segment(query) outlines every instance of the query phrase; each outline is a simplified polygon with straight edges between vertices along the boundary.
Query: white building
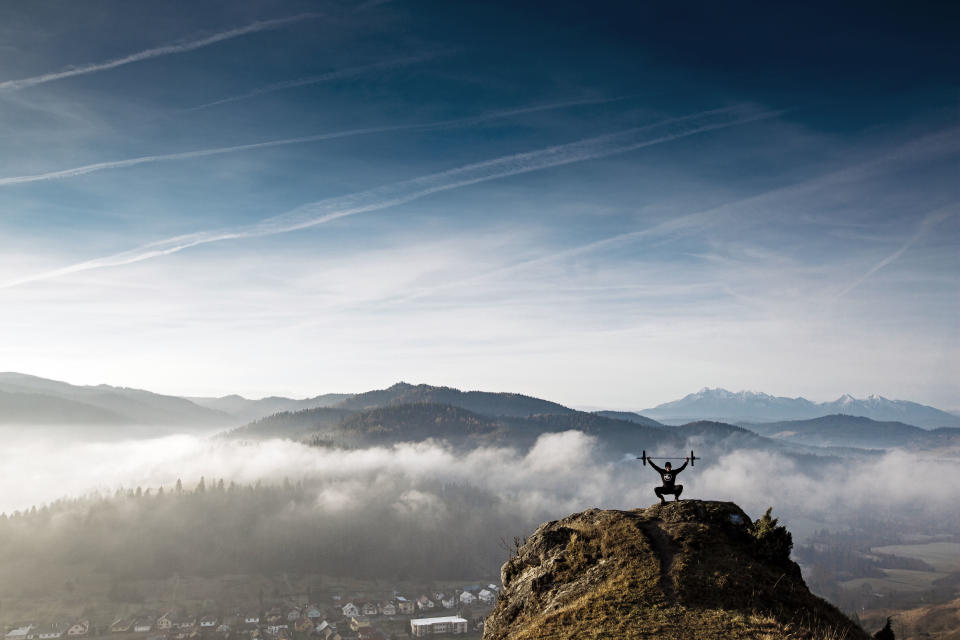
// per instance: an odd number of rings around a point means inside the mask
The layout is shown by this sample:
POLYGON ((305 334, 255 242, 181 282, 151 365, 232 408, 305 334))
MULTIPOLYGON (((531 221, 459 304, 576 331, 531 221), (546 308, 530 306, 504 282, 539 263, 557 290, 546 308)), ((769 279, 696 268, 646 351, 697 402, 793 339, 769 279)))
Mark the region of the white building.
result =
POLYGON ((25 640, 31 631, 35 627, 32 625, 28 625, 16 628, 10 631, 6 635, 6 640, 25 640))
POLYGON ((459 599, 462 604, 470 605, 476 601, 476 597, 470 591, 465 591, 460 594, 459 599))
POLYGON ((415 637, 422 637, 437 634, 460 634, 468 632, 468 624, 466 619, 455 616, 450 616, 446 617, 424 618, 411 620, 411 635, 415 637))
POLYGON ((478 598, 483 602, 487 604, 493 603, 496 598, 494 593, 487 589, 482 589, 478 594, 478 598))

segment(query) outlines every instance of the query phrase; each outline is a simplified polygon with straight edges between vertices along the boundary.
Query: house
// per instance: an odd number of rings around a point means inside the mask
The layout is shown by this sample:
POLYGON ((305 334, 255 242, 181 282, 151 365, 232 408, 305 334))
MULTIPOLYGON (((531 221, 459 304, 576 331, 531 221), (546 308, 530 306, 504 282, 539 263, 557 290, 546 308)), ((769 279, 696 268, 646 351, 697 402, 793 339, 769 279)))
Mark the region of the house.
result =
POLYGON ((74 637, 84 636, 88 635, 90 628, 89 620, 81 620, 71 625, 67 630, 67 636, 74 637))
POLYGON ((374 616, 378 614, 379 610, 378 605, 374 602, 369 601, 363 603, 361 607, 361 613, 365 616, 374 616))
POLYGON ((433 609, 435 606, 434 602, 426 595, 423 595, 418 598, 417 603, 417 608, 422 611, 425 610, 433 609))
POLYGON ((397 608, 395 604, 391 601, 387 601, 380 603, 379 608, 381 614, 387 616, 393 616, 397 614, 397 608))
POLYGON ((132 628, 134 622, 133 619, 120 618, 111 623, 110 628, 111 633, 124 633, 129 632, 132 628))
POLYGON ((460 634, 468 632, 468 624, 466 619, 456 616, 445 617, 425 618, 411 620, 411 635, 414 637, 423 637, 436 634, 460 634))
POLYGON ((180 618, 173 621, 173 625, 182 630, 188 630, 193 629, 196 625, 196 618, 187 616, 189 617, 180 618))
POLYGON ((247 612, 249 613, 245 614, 243 619, 245 624, 250 625, 258 625, 260 622, 260 613, 247 612))
POLYGON ((26 625, 14 629, 8 632, 5 636, 7 640, 25 640, 30 635, 32 630, 35 628, 34 625, 26 625))
POLYGON ((278 622, 267 626, 266 631, 274 635, 279 636, 283 630, 284 631, 288 629, 288 625, 286 623, 282 623, 278 622))
POLYGON ((314 623, 308 617, 302 617, 294 622, 294 631, 301 633, 309 633, 314 627, 314 623))
POLYGON ((352 631, 357 632, 361 629, 367 628, 371 626, 371 623, 368 617, 360 615, 351 617, 350 622, 350 627, 352 631))
POLYGON ((306 617, 312 620, 319 620, 323 618, 323 612, 316 606, 312 605, 306 608, 306 617))
POLYGON ((60 638, 63 634, 63 629, 61 624, 51 624, 42 626, 34 630, 34 637, 40 640, 54 640, 60 638))
POLYGON ((382 631, 374 627, 366 629, 361 629, 358 633, 358 640, 387 640, 387 638, 382 631))
POLYGON ((360 610, 356 605, 351 602, 349 602, 341 608, 342 613, 345 618, 350 618, 360 614, 360 610))
POLYGON ((301 614, 300 609, 296 608, 292 608, 286 613, 286 618, 288 622, 293 622, 300 618, 301 614))
POLYGON ((170 630, 173 626, 173 622, 172 617, 170 611, 160 616, 156 621, 155 628, 159 631, 165 631, 170 630))
POLYGON ((499 587, 497 585, 490 583, 492 584, 488 584, 487 589, 495 593, 499 591, 499 587))
POLYGON ((474 603, 476 601, 476 597, 472 593, 468 591, 464 591, 460 594, 459 599, 460 603, 467 605, 474 603))
POLYGON ((482 589, 478 594, 478 599, 482 602, 486 604, 491 604, 496 600, 496 595, 491 591, 487 589, 482 589))
POLYGON ((214 628, 217 626, 218 618, 213 615, 204 615, 200 620, 200 628, 214 628))
POLYGON ((271 624, 276 624, 280 622, 283 618, 283 614, 282 610, 278 607, 272 607, 266 614, 266 621, 271 624))
POLYGON ((457 602, 457 598, 454 596, 448 596, 441 600, 441 605, 446 609, 452 609, 456 606, 457 602))
POLYGON ((217 632, 228 636, 231 632, 232 626, 226 622, 222 622, 217 628, 217 632))
POLYGON ((135 620, 133 628, 134 632, 141 633, 146 633, 152 630, 153 626, 153 620, 150 618, 142 618, 135 620))

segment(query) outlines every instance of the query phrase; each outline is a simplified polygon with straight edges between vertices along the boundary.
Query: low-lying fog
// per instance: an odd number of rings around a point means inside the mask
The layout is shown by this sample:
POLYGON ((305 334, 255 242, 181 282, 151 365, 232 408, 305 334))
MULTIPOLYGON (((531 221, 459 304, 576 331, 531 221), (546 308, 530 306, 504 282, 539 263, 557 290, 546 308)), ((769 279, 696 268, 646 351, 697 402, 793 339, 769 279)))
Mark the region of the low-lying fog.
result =
MULTIPOLYGON (((556 518, 587 507, 630 508, 653 504, 658 475, 630 455, 615 461, 602 458, 593 438, 576 431, 541 436, 534 447, 526 453, 507 448, 481 448, 460 455, 435 442, 353 450, 325 449, 283 440, 248 443, 178 434, 154 439, 105 442, 72 441, 63 435, 38 435, 10 429, 0 452, 0 511, 11 513, 67 496, 76 497, 95 492, 110 494, 117 489, 173 487, 178 478, 190 489, 203 477, 241 484, 312 480, 317 509, 342 512, 362 508, 375 491, 379 499, 396 492, 396 504, 427 517, 444 504, 431 490, 446 484, 476 487, 498 498, 498 515, 522 514, 518 524, 533 518, 556 518)), ((682 497, 736 501, 754 518, 768 506, 801 536, 813 523, 842 526, 862 518, 899 522, 922 522, 929 532, 956 524, 960 517, 956 491, 960 483, 960 465, 956 461, 923 459, 921 455, 896 450, 874 459, 805 466, 784 455, 741 450, 713 460, 709 451, 698 451, 704 459, 678 476, 685 489, 682 497)))

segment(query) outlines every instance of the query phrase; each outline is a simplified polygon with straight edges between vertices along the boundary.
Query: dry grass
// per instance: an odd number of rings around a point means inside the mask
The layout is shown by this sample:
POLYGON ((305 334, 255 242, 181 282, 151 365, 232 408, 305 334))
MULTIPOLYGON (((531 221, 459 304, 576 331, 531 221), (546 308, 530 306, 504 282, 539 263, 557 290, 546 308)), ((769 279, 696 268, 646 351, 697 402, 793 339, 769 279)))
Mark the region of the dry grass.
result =
POLYGON ((705 521, 696 516, 692 506, 656 508, 631 512, 591 511, 550 526, 539 542, 535 533, 527 550, 521 550, 515 581, 509 584, 500 608, 514 610, 490 626, 487 640, 631 640, 645 638, 682 638, 686 640, 746 638, 788 640, 865 640, 868 636, 829 604, 811 594, 793 567, 772 565, 752 551, 753 537, 725 525, 735 504, 701 503, 722 506, 705 521), (664 540, 674 539, 669 549, 664 550, 664 540), (539 558, 526 557, 535 548, 539 558))

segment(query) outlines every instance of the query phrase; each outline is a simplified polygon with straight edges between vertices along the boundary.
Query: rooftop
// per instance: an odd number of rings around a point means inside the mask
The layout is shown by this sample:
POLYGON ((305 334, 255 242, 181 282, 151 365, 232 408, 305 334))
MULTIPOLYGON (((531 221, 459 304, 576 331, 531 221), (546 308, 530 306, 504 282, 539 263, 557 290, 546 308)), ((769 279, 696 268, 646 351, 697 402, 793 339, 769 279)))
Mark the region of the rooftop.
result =
POLYGON ((466 619, 458 616, 449 616, 445 617, 424 618, 411 620, 411 624, 415 626, 422 626, 443 623, 459 623, 457 622, 467 623, 466 619))

